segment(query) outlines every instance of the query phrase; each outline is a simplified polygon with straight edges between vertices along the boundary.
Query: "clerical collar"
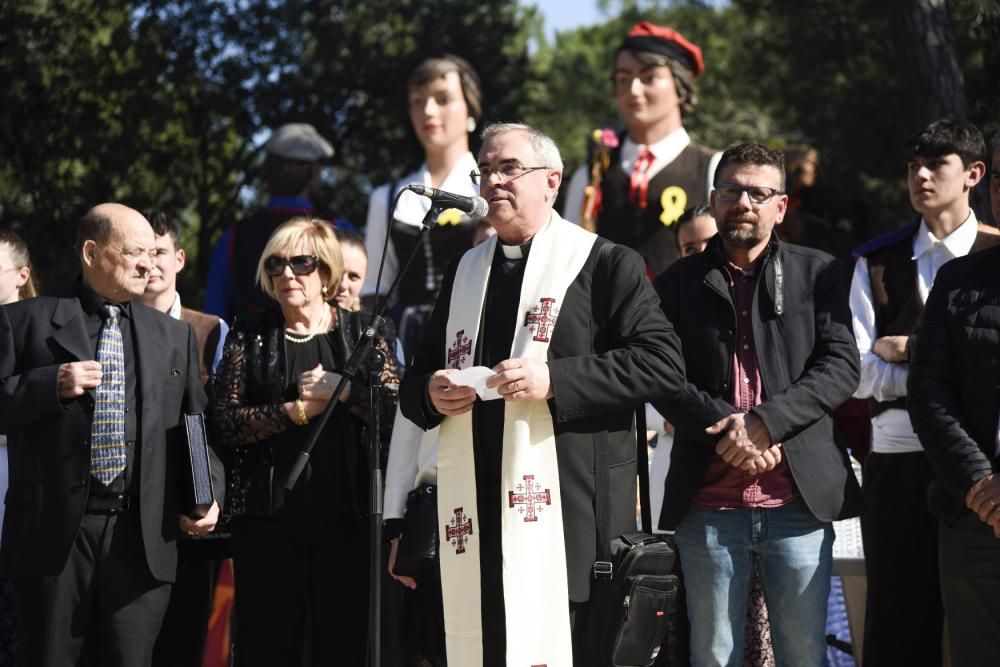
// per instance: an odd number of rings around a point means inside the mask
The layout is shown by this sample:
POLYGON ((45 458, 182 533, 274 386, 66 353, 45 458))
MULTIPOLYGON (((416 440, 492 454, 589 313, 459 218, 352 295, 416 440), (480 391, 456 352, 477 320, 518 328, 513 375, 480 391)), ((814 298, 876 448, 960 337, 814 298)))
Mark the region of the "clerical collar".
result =
POLYGON ((500 243, 501 249, 505 258, 509 260, 517 260, 525 258, 528 254, 531 244, 531 240, 521 245, 507 245, 500 243))

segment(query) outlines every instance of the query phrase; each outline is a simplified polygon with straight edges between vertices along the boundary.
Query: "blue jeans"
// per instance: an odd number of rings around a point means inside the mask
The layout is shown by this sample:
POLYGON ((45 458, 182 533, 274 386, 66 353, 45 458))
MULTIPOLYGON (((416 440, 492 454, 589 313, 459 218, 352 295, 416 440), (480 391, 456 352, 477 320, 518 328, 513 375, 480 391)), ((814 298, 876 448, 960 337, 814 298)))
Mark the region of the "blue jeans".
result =
POLYGON ((783 506, 771 509, 735 510, 713 510, 692 506, 674 533, 686 589, 687 607, 691 625, 691 663, 693 667, 736 666, 741 665, 751 568, 758 569, 767 606, 776 661, 779 666, 816 667, 827 665, 825 629, 832 563, 833 528, 831 523, 816 520, 800 497, 783 506))

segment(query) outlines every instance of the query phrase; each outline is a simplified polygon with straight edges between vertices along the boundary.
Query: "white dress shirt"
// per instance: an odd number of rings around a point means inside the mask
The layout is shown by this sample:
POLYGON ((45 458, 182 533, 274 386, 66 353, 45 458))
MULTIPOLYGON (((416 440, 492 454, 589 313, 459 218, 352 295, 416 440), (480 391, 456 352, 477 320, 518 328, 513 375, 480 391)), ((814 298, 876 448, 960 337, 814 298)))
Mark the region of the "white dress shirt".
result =
MULTIPOLYGON (((856 263, 850 291, 850 302, 854 332, 860 355, 860 381, 854 396, 858 398, 872 398, 885 402, 906 396, 907 364, 887 363, 874 353, 873 348, 877 335, 875 329, 875 317, 868 263, 863 256, 856 263)), ((944 239, 936 239, 922 219, 913 241, 913 258, 917 263, 917 288, 920 301, 925 304, 939 268, 951 259, 967 255, 976 239, 978 223, 972 211, 962 224, 944 239)), ((914 432, 906 409, 891 408, 872 418, 872 451, 880 453, 899 453, 923 451, 918 439, 914 432)))
MULTIPOLYGON (((648 149, 654 153, 654 160, 648 172, 650 181, 664 168, 673 162, 692 141, 685 129, 681 127, 655 143, 648 145, 648 149)), ((590 164, 584 163, 574 172, 569 184, 563 208, 563 218, 578 223, 585 190, 590 182, 590 164)), ((632 167, 640 152, 646 145, 639 144, 626 135, 619 154, 619 164, 626 174, 631 173, 632 167)), ((714 173, 722 153, 717 152, 712 156, 706 176, 706 193, 711 192, 714 173)))

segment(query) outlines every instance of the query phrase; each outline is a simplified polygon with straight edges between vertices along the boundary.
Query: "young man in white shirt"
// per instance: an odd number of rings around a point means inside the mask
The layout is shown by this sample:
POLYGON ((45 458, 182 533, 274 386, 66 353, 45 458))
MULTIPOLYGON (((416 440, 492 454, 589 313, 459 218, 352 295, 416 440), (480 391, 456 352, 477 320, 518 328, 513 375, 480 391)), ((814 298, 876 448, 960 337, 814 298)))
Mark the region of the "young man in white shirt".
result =
POLYGON ((909 225, 880 236, 858 248, 850 296, 854 331, 860 356, 861 379, 854 397, 868 399, 872 424, 871 452, 866 461, 863 487, 867 508, 862 520, 868 582, 863 664, 941 665, 942 608, 938 586, 937 521, 927 510, 927 488, 934 474, 912 426, 906 408, 908 361, 925 303, 939 269, 947 262, 998 242, 1000 237, 978 222, 969 202, 971 191, 985 174, 986 145, 980 132, 969 123, 940 119, 912 137, 906 151, 907 181, 911 204, 921 217, 909 225))

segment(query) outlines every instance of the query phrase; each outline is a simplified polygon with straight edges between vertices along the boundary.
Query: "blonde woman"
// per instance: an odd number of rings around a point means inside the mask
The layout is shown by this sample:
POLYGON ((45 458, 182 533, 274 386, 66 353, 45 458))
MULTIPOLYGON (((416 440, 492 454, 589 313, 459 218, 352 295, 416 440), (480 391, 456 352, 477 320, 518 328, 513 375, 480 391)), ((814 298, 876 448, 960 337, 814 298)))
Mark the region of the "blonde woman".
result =
MULTIPOLYGON (((370 406, 365 377, 352 378, 338 408, 326 424, 299 481, 291 491, 283 488, 290 470, 316 419, 328 405, 364 317, 344 310, 333 303, 344 270, 340 246, 328 222, 301 217, 280 225, 267 242, 258 264, 257 277, 263 291, 276 301, 277 308, 262 316, 234 323, 217 375, 211 418, 219 441, 235 449, 231 480, 232 542, 236 583, 237 647, 240 665, 302 665, 307 613, 311 623, 310 665, 364 664, 365 658, 369 575, 366 454, 363 432, 370 406)), ((381 380, 386 387, 383 414, 394 414, 399 374, 390 333, 375 343, 388 359, 381 380)))

